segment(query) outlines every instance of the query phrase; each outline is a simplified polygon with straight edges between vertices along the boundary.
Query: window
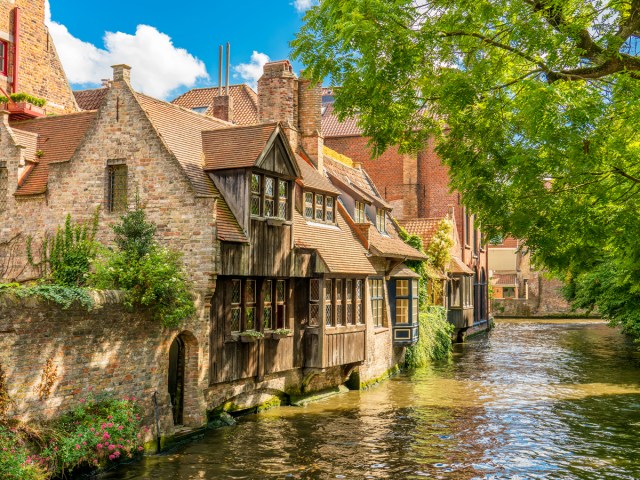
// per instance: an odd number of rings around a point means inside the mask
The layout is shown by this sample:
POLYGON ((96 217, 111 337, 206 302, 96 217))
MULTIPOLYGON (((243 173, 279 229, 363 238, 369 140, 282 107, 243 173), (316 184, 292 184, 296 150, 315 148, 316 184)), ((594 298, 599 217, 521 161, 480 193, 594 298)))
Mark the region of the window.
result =
POLYGON ((356 304, 356 320, 357 324, 364 324, 363 305, 362 298, 363 300, 363 281, 359 279, 356 282, 355 302, 356 304))
POLYGON ((273 309, 272 305, 273 291, 273 283, 270 279, 263 282, 263 300, 264 304, 263 309, 263 326, 264 330, 272 329, 273 325, 273 309))
POLYGON ((354 215, 354 219, 355 223, 366 223, 365 208, 365 204, 357 201, 355 202, 354 215))
POLYGON ((313 220, 314 216, 314 194, 311 192, 305 192, 305 197, 304 214, 307 219, 309 219, 313 220))
POLYGON ((461 305, 460 300, 461 302, 461 283, 459 278, 455 278, 450 281, 450 301, 449 305, 452 307, 460 307, 461 305))
POLYGON ((128 176, 127 166, 124 164, 119 164, 115 165, 109 165, 107 168, 107 211, 111 213, 116 212, 122 212, 126 210, 128 205, 127 196, 127 188, 128 176))
POLYGON ((286 314, 286 301, 287 295, 286 280, 276 280, 276 329, 282 329, 287 328, 288 324, 286 314))
POLYGON ((373 322, 375 327, 384 327, 384 290, 383 279, 370 279, 371 301, 373 322))
POLYGON ((241 291, 242 293, 241 284, 241 280, 232 280, 231 289, 231 311, 230 332, 239 332, 241 329, 241 319, 242 315, 241 310, 241 291))
POLYGON ((340 278, 335 281, 336 289, 336 293, 335 298, 336 302, 335 317, 335 322, 336 326, 344 325, 343 310, 343 289, 342 291, 343 282, 340 278))
POLYGON ((384 210, 382 209, 376 209, 376 227, 380 233, 386 233, 386 214, 384 210))
POLYGON ((7 76, 8 74, 8 42, 4 41, 0 41, 0 74, 7 76))
POLYGON ((304 217, 311 221, 318 222, 335 223, 335 209, 336 199, 337 198, 311 192, 304 192, 304 217))
POLYGON ((354 325, 355 323, 354 311, 353 292, 353 280, 349 279, 346 282, 346 321, 347 325, 354 325))
POLYGON ((515 287, 503 287, 502 292, 503 290, 503 298, 515 298, 515 287))
POLYGON ((332 309, 332 281, 328 278, 325 282, 325 322, 326 326, 333 326, 332 309))
POLYGON ((290 220, 289 207, 290 193, 290 186, 287 180, 254 173, 251 176, 250 190, 251 196, 251 201, 250 208, 252 217, 278 218, 290 220))
POLYGON ((474 214, 473 219, 473 224, 474 228, 473 233, 473 250, 476 255, 478 254, 479 246, 479 240, 478 235, 479 229, 475 228, 476 222, 476 217, 474 214))
POLYGON ((322 195, 316 194, 315 197, 315 220, 320 222, 324 221, 324 196, 322 195))
POLYGON ((256 326, 256 280, 247 280, 245 286, 245 307, 244 330, 255 330, 256 326))
POLYGON ((193 107, 191 110, 197 113, 204 114, 206 113, 209 108, 208 106, 202 106, 198 107, 193 107))
POLYGON ((320 279, 310 279, 309 290, 309 326, 319 326, 320 308, 319 302, 320 302, 320 279))
POLYGON ((396 324, 407 324, 411 323, 417 326, 418 320, 418 308, 419 304, 418 295, 418 280, 398 279, 396 282, 396 309, 395 320, 396 324))
POLYGON ((229 295, 230 310, 230 316, 228 320, 227 333, 236 333, 249 330, 269 330, 279 328, 288 328, 288 321, 286 312, 287 296, 287 285, 285 280, 264 279, 261 283, 261 290, 258 289, 259 284, 256 279, 233 279, 227 282, 229 295), (259 317, 259 305, 262 305, 262 318, 259 317))

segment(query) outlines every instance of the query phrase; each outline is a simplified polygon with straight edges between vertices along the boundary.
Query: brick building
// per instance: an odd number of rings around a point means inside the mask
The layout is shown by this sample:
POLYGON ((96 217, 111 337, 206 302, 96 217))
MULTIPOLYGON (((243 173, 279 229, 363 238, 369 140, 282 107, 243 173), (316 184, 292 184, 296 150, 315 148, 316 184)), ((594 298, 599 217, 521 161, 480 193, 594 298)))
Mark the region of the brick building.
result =
POLYGON ((351 208, 354 192, 343 187, 347 177, 363 179, 361 170, 346 174, 339 161, 324 158, 321 118, 321 90, 296 77, 288 60, 266 64, 257 97, 238 88, 217 97, 216 112, 230 120, 244 118, 233 110, 237 93, 256 109, 258 123, 239 125, 140 94, 131 88, 129 66, 113 66, 113 79, 102 88, 75 94, 81 112, 25 119, 4 111, 0 128, 0 281, 26 281, 42 275, 26 261, 25 242, 30 236, 36 246, 70 214, 77 221, 89 220, 99 206, 101 210, 97 240, 107 244, 112 241, 111 225, 138 200, 155 225, 160 244, 182 252, 184 266, 196 296, 197 314, 178 329, 165 329, 138 314, 118 321, 117 297, 102 299, 106 322, 115 322, 118 329, 89 327, 101 315, 74 311, 72 324, 64 325, 64 315, 42 310, 30 303, 18 317, 13 302, 0 302, 0 349, 0 361, 7 372, 10 394, 17 399, 14 415, 52 414, 77 404, 90 386, 143 398, 147 414, 152 414, 152 394, 157 391, 162 433, 171 435, 176 425, 201 426, 207 412, 227 404, 246 409, 276 398, 337 387, 353 375, 365 383, 383 376, 401 361, 405 346, 416 340, 415 278, 402 262, 425 257, 399 240, 389 207, 369 180, 361 185, 367 215, 357 217, 351 208), (36 402, 33 391, 48 359, 58 367, 61 378, 49 399, 36 402), (45 314, 56 321, 53 331, 40 322, 45 314), (37 351, 26 347, 33 340, 39 344, 37 351), (126 354, 128 345, 136 349, 135 355, 126 354))

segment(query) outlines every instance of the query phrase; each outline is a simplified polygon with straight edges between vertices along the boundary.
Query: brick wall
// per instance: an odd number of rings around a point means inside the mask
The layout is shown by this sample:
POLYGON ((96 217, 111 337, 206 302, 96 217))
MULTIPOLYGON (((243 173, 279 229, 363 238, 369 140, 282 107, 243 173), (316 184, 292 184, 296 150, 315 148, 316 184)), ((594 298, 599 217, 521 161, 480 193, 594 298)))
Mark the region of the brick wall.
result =
POLYGON ((0 39, 9 42, 9 61, 8 76, 0 75, 0 87, 9 93, 22 92, 46 99, 48 103, 46 107, 48 113, 60 113, 77 111, 78 107, 58 56, 52 39, 44 23, 45 17, 45 0, 5 0, 0 3, 0 39), (14 12, 16 7, 20 8, 20 19, 18 85, 18 90, 13 87, 12 80, 13 72, 15 67, 14 42, 14 12))

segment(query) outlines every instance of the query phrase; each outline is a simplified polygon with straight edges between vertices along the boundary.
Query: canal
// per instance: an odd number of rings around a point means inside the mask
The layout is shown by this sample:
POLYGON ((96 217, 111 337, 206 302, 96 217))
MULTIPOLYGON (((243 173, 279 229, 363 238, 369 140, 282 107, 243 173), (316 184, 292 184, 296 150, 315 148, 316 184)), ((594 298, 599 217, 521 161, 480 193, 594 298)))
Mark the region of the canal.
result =
POLYGON ((597 321, 558 321, 500 321, 490 335, 472 339, 463 345, 457 345, 452 360, 411 374, 402 374, 365 392, 351 392, 300 408, 284 407, 239 419, 238 425, 209 432, 204 438, 165 455, 145 458, 141 463, 125 466, 105 477, 111 479, 188 479, 335 478, 358 479, 368 478, 517 479, 541 478, 556 479, 640 479, 640 354, 618 332, 597 321))

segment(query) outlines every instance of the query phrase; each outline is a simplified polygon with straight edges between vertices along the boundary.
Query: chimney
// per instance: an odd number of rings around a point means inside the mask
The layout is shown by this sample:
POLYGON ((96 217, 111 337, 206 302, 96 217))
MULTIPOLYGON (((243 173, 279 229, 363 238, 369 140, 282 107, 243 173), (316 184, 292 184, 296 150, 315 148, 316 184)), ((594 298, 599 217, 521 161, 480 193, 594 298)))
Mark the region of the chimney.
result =
POLYGON ((212 115, 217 118, 233 123, 233 101, 229 94, 229 81, 230 59, 230 44, 227 42, 226 49, 226 84, 225 89, 223 89, 222 82, 223 72, 222 74, 223 62, 223 48, 220 44, 219 51, 219 66, 218 89, 218 96, 214 97, 213 104, 212 115))
POLYGON ((281 123, 294 151, 298 149, 298 81, 292 66, 288 60, 265 63, 263 70, 263 76, 258 80, 259 122, 264 123, 279 122, 281 123))
POLYGON ((299 81, 298 100, 298 126, 300 138, 299 141, 301 146, 315 164, 318 171, 323 172, 323 155, 324 139, 322 135, 321 110, 322 106, 322 89, 321 85, 304 78, 302 73, 299 81))
POLYGON ((113 81, 116 82, 123 81, 130 85, 131 67, 124 64, 112 65, 113 73, 113 81))

